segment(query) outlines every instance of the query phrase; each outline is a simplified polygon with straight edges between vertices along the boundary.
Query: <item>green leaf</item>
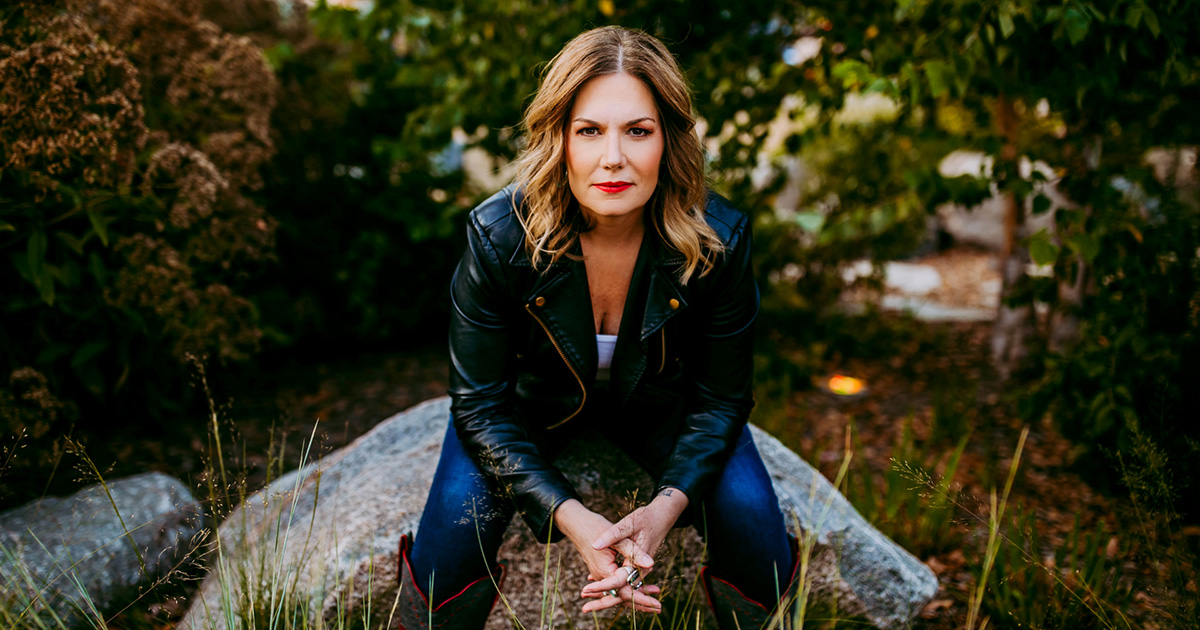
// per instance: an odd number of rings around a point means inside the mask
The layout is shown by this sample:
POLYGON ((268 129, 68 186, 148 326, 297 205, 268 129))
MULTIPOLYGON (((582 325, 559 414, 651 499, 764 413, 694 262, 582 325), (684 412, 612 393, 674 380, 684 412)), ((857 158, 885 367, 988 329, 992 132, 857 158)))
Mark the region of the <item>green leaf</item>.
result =
POLYGON ((70 353, 72 346, 65 343, 52 343, 44 348, 37 354, 36 361, 39 364, 48 364, 54 362, 70 353))
POLYGON ((78 371, 80 370, 95 357, 108 348, 109 344, 107 341, 92 341, 81 346, 75 353, 71 360, 71 366, 78 371))
POLYGON ((107 247, 109 243, 107 227, 114 219, 104 217, 100 212, 99 207, 93 206, 88 208, 86 212, 93 229, 101 241, 103 245, 107 247))
POLYGON ((1126 14, 1126 24, 1132 28, 1136 29, 1142 17, 1144 5, 1138 4, 1132 4, 1126 14))
POLYGON ((1069 238, 1066 243, 1069 248, 1078 254, 1089 264, 1093 262, 1100 252, 1100 241, 1096 236, 1088 234, 1078 234, 1069 238))
POLYGON ((66 246, 77 254, 82 255, 82 250, 86 237, 82 239, 78 238, 67 232, 60 231, 55 233, 55 236, 66 246))
POLYGON ((819 233, 824 225, 826 218, 824 214, 814 211, 798 212, 794 219, 799 226, 806 231, 812 233, 819 233))
POLYGON ((287 42, 280 43, 263 49, 263 55, 267 60, 272 69, 278 72, 282 67, 285 62, 295 57, 294 51, 291 45, 287 42))
POLYGON ((930 87, 931 94, 935 97, 941 96, 947 93, 949 89, 949 85, 952 79, 951 75, 952 71, 950 65, 943 61, 931 60, 924 63, 924 68, 930 87))
POLYGON ((898 85, 892 80, 880 77, 875 79, 868 85, 864 91, 866 93, 879 93, 895 99, 899 97, 898 85))
POLYGON ((44 263, 47 249, 47 239, 44 231, 38 230, 31 234, 27 244, 27 259, 28 267, 33 275, 37 275, 41 271, 34 271, 41 269, 44 263))
MULTIPOLYGON (((1076 45, 1083 40, 1087 33, 1089 28, 1089 19, 1084 12, 1074 7, 1066 9, 1064 16, 1064 24, 1068 36, 1072 45, 1076 45)), ((1147 14, 1147 22, 1149 22, 1149 14, 1147 14)))
POLYGON ((999 17, 999 25, 1002 36, 1006 39, 1010 37, 1014 32, 1015 28, 1011 13, 1011 8, 1006 5, 1006 6, 1001 7, 999 17))
POLYGON ((48 244, 46 233, 38 229, 29 238, 26 255, 26 261, 29 279, 38 290, 41 298, 47 305, 53 305, 55 297, 55 291, 54 280, 46 266, 45 261, 48 244))
POLYGON ((1010 47, 1001 45, 996 47, 995 53, 996 57, 996 62, 999 64, 1003 64, 1006 59, 1011 55, 1012 51, 1010 47))
POLYGON ((21 255, 17 252, 11 252, 9 256, 11 262, 18 273, 24 280, 32 282, 29 272, 27 257, 21 255))
POLYGON ((1032 210, 1034 214, 1041 214, 1047 211, 1051 205, 1051 200, 1043 194, 1039 194, 1033 197, 1032 210))
POLYGON ((0 220, 0 232, 9 231, 16 231, 15 226, 9 223, 0 220))
POLYGON ((96 282, 100 286, 105 286, 108 274, 108 270, 100 256, 94 250, 89 257, 89 270, 96 282))
POLYGON ((1032 260, 1039 266, 1046 265, 1054 263, 1057 258, 1059 251, 1059 247, 1050 241, 1050 239, 1045 228, 1029 238, 1029 250, 1032 260))
POLYGON ((865 62, 849 59, 840 62, 835 65, 831 72, 832 76, 840 81, 843 88, 852 89, 863 85, 867 85, 877 79, 865 62))
POLYGON ((1148 7, 1144 7, 1144 20, 1147 27, 1156 39, 1160 33, 1160 26, 1158 18, 1154 11, 1148 7))

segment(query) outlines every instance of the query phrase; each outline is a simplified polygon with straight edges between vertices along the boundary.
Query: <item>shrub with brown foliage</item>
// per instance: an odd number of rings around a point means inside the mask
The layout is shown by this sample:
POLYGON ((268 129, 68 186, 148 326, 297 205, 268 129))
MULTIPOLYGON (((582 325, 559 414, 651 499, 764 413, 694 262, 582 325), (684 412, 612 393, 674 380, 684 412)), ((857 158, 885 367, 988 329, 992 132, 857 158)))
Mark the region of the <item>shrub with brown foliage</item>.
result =
POLYGON ((137 70, 124 54, 102 39, 79 16, 34 10, 31 4, 23 24, 7 24, 0 45, 0 140, 3 144, 3 166, 6 178, 23 178, 38 197, 56 189, 61 182, 75 182, 89 187, 106 188, 128 185, 135 169, 135 154, 144 146, 147 134, 141 102, 141 87, 137 70))
MULTIPOLYGON (((276 223, 250 195, 263 185, 259 169, 275 154, 269 127, 278 87, 260 48, 248 37, 231 34, 201 16, 211 3, 158 0, 62 0, 58 2, 17 2, 0 9, 0 278, 0 368, 8 372, 31 366, 46 377, 44 390, 69 401, 127 403, 145 420, 187 397, 185 358, 189 355, 241 361, 256 353, 263 333, 257 311, 240 287, 273 252, 276 223)), ((11 385, 2 383, 0 394, 12 399, 11 385)), ((246 19, 265 19, 256 12, 246 19)))

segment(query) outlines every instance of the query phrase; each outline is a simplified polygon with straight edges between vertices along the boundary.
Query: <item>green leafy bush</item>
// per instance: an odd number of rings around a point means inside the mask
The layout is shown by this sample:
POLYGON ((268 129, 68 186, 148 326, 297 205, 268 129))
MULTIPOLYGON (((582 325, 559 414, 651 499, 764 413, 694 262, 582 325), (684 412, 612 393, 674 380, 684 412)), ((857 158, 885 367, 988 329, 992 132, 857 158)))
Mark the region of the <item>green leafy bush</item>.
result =
MULTIPOLYGON (((280 150, 267 174, 266 204, 281 224, 278 249, 281 267, 260 285, 259 302, 271 336, 283 344, 339 341, 344 348, 364 342, 402 342, 417 330, 422 340, 440 338, 446 319, 448 278, 461 252, 464 213, 507 181, 503 169, 522 143, 518 127, 524 106, 538 84, 538 71, 570 38, 591 27, 611 23, 648 30, 668 42, 695 86, 697 107, 714 139, 726 124, 752 130, 770 120, 799 75, 780 61, 782 49, 791 41, 795 9, 784 2, 752 2, 736 11, 694 11, 673 1, 628 5, 588 2, 473 3, 435 6, 396 0, 381 0, 360 11, 318 2, 310 14, 312 24, 279 35, 265 47, 285 95, 274 113, 275 141, 280 150), (470 174, 464 163, 478 164, 470 174)), ((724 181, 727 189, 747 180, 763 137, 752 137, 749 143, 723 146, 713 162, 724 171, 747 171, 724 181)), ((757 212, 760 195, 738 198, 746 209, 757 212)))
MULTIPOLYGON (((1128 451, 1129 425, 1138 424, 1164 446, 1181 490, 1196 462, 1196 432, 1182 411, 1182 397, 1200 370, 1196 338, 1200 234, 1196 167, 1181 149, 1200 144, 1200 130, 1188 104, 1200 93, 1199 6, 1194 3, 1155 5, 1107 0, 1061 4, 1011 0, 983 4, 964 0, 936 0, 927 2, 867 3, 809 3, 809 12, 825 32, 821 54, 805 63, 817 90, 805 90, 806 99, 832 112, 854 97, 880 93, 896 101, 893 142, 881 142, 882 153, 853 164, 874 184, 836 192, 836 199, 867 216, 907 194, 929 210, 945 199, 966 203, 991 189, 1008 199, 1017 228, 1005 269, 1004 305, 1014 317, 1001 320, 992 339, 1004 374, 1023 357, 1035 383, 1022 408, 1032 420, 1049 411, 1072 438, 1101 451, 1128 451), (1022 176, 1022 160, 1048 164, 1054 184, 1069 202, 1054 211, 1054 230, 1030 235, 1019 230, 1025 207, 1042 214, 1052 207, 1042 190, 1046 175, 1022 176), (975 182, 937 177, 935 167, 950 148, 976 150, 989 157, 990 164, 975 182), (1030 307, 1036 300, 1050 305, 1051 315, 1035 330, 1030 307), (1052 266, 1051 278, 1026 277, 1021 269, 1031 262, 1052 266), (1177 158, 1157 175, 1147 162, 1151 151, 1177 158), (889 164, 876 174, 871 164, 889 164)), ((836 125, 815 125, 824 138, 838 133, 836 125)), ((1116 469, 1100 456, 1097 468, 1116 469)))

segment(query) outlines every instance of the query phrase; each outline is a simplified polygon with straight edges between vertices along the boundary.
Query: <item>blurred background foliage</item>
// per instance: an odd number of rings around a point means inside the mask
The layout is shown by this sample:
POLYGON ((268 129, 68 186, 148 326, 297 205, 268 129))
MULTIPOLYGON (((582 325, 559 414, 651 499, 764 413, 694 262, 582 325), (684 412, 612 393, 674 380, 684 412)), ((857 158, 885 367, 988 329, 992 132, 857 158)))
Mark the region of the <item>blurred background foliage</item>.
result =
MULTIPOLYGON (((930 248, 928 217, 943 202, 971 206, 995 194, 1006 200, 1011 218, 1001 311, 994 340, 995 362, 1031 421, 1050 413, 1081 445, 1137 459, 1143 441, 1162 446, 1173 465, 1195 469, 1197 429, 1184 398, 1199 368, 1200 264, 1195 154, 1200 70, 1200 10, 1195 2, 967 0, 681 2, 677 0, 557 0, 425 3, 401 0, 304 4, 274 0, 60 0, 7 3, 0 11, 0 412, 7 432, 48 440, 69 433, 73 424, 159 426, 188 408, 188 358, 221 364, 233 376, 316 353, 334 357, 443 339, 447 281, 460 253, 464 213, 508 180, 507 165, 521 145, 518 123, 543 66, 572 35, 605 23, 645 29, 666 41, 692 80, 715 186, 755 216, 765 330, 788 335, 808 359, 762 364, 804 384, 828 355, 878 352, 839 306, 845 265, 857 260, 885 261, 930 248), (938 166, 955 149, 985 155, 981 172, 949 177, 938 166), (1053 213, 1053 231, 1023 230, 1025 215, 1053 213), (1051 266, 1049 278, 1026 275, 1028 263, 1051 266), (1036 318, 1033 302, 1048 304, 1050 317, 1036 318), (1051 203, 1050 185, 1067 201, 1051 203)), ((1096 471, 1116 469, 1098 454, 1096 471)))

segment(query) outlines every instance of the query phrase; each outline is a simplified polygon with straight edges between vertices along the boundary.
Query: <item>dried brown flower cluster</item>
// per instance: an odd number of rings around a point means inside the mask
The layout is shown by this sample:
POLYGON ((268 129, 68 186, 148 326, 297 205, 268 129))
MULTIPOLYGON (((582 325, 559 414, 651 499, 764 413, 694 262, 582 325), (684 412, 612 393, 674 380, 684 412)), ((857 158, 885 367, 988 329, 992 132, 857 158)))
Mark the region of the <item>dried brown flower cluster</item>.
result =
POLYGON ((46 436, 51 428, 59 429, 58 424, 62 421, 72 421, 77 412, 74 406, 58 399, 50 392, 46 376, 31 368, 21 368, 13 372, 9 377, 9 390, 0 389, 0 427, 17 436, 23 432, 30 437, 36 439, 46 436))
MULTIPOLYGON (((93 270, 97 254, 108 270, 71 285, 44 272, 37 281, 61 283, 58 291, 134 312, 146 325, 144 339, 167 348, 182 365, 187 354, 233 360, 245 359, 256 352, 262 333, 254 306, 231 287, 251 263, 271 258, 277 224, 248 196, 263 185, 259 170, 275 155, 269 127, 277 93, 276 80, 260 48, 247 37, 231 34, 202 16, 217 0, 61 0, 47 2, 24 0, 15 11, 0 12, 0 177, 6 184, 6 196, 19 202, 0 209, 0 221, 12 225, 17 237, 45 243, 50 228, 64 235, 77 251, 41 246, 29 251, 45 251, 45 268, 93 270), (85 238, 106 229, 103 239, 85 238)), ((279 17, 261 0, 243 19, 255 23, 279 17)), ((52 318, 31 308, 26 316, 44 327, 71 315, 63 310, 52 318)), ((41 311, 56 307, 49 299, 41 311)))
POLYGON ((179 252, 160 238, 145 234, 137 234, 120 240, 117 249, 136 273, 119 273, 109 295, 112 301, 155 315, 162 323, 164 336, 171 341, 171 353, 177 357, 198 356, 215 352, 222 361, 247 359, 256 348, 262 334, 255 320, 253 307, 249 301, 232 293, 227 286, 219 284, 199 286, 190 267, 179 252))
POLYGON ((258 170, 275 152, 270 137, 270 116, 276 93, 275 79, 260 50, 247 38, 230 35, 188 8, 161 0, 137 0, 131 3, 102 0, 90 3, 91 14, 107 39, 126 50, 148 88, 161 91, 146 98, 160 98, 164 113, 161 133, 153 134, 151 144, 159 144, 149 159, 142 190, 159 198, 167 214, 155 221, 158 234, 139 234, 122 239, 116 247, 128 260, 109 296, 113 304, 152 308, 159 317, 180 361, 189 353, 231 359, 245 358, 254 352, 261 336, 251 304, 221 283, 200 286, 191 267, 210 264, 224 270, 268 255, 273 245, 274 222, 243 194, 263 185, 258 170))
POLYGON ((70 426, 78 419, 78 410, 76 406, 55 396, 50 390, 46 376, 32 368, 16 369, 5 379, 0 380, 0 434, 5 438, 0 444, 0 501, 9 499, 12 494, 8 477, 51 466, 61 457, 64 447, 62 436, 70 432, 70 426))
POLYGON ((164 98, 170 119, 164 119, 160 128, 169 133, 172 140, 192 140, 224 173, 234 188, 257 188, 261 183, 257 169, 273 155, 274 149, 270 137, 270 115, 275 103, 275 79, 259 48, 248 38, 225 33, 217 25, 174 3, 163 0, 135 0, 131 1, 95 0, 87 7, 106 39, 125 50, 156 98, 164 98))
POLYGON ((142 107, 138 73, 127 57, 103 40, 77 15, 33 11, 27 29, 9 29, 10 41, 0 46, 0 168, 23 172, 40 198, 59 187, 60 182, 107 188, 129 183, 134 172, 136 152, 142 148, 147 136, 142 107))

